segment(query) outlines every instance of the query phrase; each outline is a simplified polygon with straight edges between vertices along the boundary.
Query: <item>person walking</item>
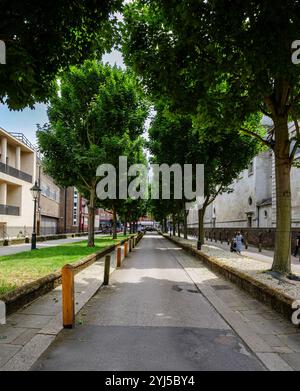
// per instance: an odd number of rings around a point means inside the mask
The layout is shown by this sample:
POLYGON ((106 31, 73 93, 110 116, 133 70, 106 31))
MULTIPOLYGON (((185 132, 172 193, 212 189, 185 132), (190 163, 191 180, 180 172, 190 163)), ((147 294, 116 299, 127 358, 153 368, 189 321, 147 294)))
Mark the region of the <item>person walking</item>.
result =
POLYGON ((300 232, 298 232, 298 234, 296 238, 296 247, 294 252, 293 255, 294 256, 296 257, 298 253, 300 246, 300 232))
POLYGON ((236 244, 236 253, 240 255, 241 255, 242 248, 243 242, 243 237, 240 232, 237 232, 237 234, 235 238, 236 244))

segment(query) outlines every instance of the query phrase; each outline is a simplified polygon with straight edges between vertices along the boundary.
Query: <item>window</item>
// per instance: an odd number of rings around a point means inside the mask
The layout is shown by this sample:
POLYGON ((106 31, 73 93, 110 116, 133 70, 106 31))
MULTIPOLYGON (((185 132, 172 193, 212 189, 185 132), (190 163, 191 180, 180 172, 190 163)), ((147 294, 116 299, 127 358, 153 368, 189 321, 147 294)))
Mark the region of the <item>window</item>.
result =
POLYGON ((41 194, 44 196, 57 202, 59 202, 60 198, 59 196, 59 192, 55 189, 51 188, 48 184, 42 183, 41 184, 41 194))
POLYGON ((77 211, 78 196, 78 192, 75 188, 74 190, 73 199, 73 225, 77 225, 77 216, 78 218, 77 211))

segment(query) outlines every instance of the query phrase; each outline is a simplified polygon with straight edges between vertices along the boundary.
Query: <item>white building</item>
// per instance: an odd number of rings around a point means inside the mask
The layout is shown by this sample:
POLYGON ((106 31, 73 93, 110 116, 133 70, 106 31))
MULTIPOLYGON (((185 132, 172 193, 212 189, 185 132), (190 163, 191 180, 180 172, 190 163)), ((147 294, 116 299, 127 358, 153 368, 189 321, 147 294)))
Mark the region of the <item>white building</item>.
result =
MULTIPOLYGON (((276 227, 276 197, 274 161, 272 150, 261 153, 254 158, 248 169, 242 171, 238 179, 231 186, 232 192, 219 195, 216 199, 207 209, 205 216, 205 227, 225 228, 234 227, 240 228, 249 227, 267 228, 276 227)), ((292 227, 300 227, 300 168, 293 167, 291 171, 292 218, 292 227)), ((197 213, 189 213, 188 220, 189 227, 197 227, 197 213)), ((300 160, 300 150, 295 157, 300 160)), ((294 130, 292 125, 290 130, 292 134, 294 130)))
POLYGON ((33 202, 30 189, 33 185, 36 174, 36 153, 34 147, 22 134, 16 133, 10 134, 0 127, 0 239, 17 236, 21 230, 23 234, 31 234, 33 223, 33 202))

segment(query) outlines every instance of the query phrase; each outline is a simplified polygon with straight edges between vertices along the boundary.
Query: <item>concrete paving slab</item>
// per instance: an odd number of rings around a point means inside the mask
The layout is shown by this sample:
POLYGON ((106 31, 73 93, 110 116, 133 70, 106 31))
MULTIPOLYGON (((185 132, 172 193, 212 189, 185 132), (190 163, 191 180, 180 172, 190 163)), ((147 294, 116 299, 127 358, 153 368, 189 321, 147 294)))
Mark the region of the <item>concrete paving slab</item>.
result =
POLYGON ((40 329, 50 322, 53 318, 51 316, 41 315, 32 315, 20 313, 17 313, 12 315, 8 318, 7 323, 8 325, 12 324, 13 325, 22 325, 23 328, 31 328, 40 329))
POLYGON ((1 349, 0 360, 0 369, 1 371, 1 367, 7 363, 22 347, 22 346, 11 345, 7 344, 3 344, 0 348, 1 349))
POLYGON ((287 362, 281 358, 279 354, 275 353, 257 353, 258 356, 263 363, 272 371, 291 371, 293 370, 291 366, 287 364, 287 362))
POLYGON ((295 334, 285 335, 280 335, 278 336, 282 343, 287 346, 295 352, 298 353, 300 353, 300 334, 296 333, 295 334))
POLYGON ((280 354, 281 358, 286 362, 296 371, 300 371, 300 353, 291 353, 289 354, 280 354))
POLYGON ((28 371, 30 368, 55 338, 54 336, 46 335, 42 335, 36 334, 30 342, 23 347, 8 361, 6 363, 3 367, 1 367, 0 371, 28 371))
POLYGON ((38 330, 36 329, 26 329, 26 331, 24 332, 10 343, 13 345, 20 345, 24 346, 25 345, 30 341, 31 341, 34 336, 38 333, 38 330))
POLYGON ((16 338, 21 336, 27 330, 26 328, 16 327, 12 327, 8 325, 1 325, 0 328, 0 344, 6 344, 10 343, 16 339, 16 338))

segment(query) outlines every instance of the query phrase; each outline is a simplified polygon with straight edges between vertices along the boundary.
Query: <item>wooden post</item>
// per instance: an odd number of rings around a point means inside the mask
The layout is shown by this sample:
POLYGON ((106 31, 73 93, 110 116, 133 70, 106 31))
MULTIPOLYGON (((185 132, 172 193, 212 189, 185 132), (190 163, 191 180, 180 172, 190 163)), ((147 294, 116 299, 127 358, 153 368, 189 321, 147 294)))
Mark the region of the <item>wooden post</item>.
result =
POLYGON ((127 240, 124 244, 124 257, 127 257, 128 251, 128 245, 127 240))
POLYGON ((117 268, 121 267, 121 248, 120 246, 116 248, 116 262, 117 268))
POLYGON ((72 265, 66 264, 62 269, 62 301, 63 323, 63 328, 74 328, 75 324, 75 316, 74 293, 74 271, 72 265))
POLYGON ((133 251, 132 250, 132 238, 129 238, 129 252, 133 251))
POLYGON ((108 285, 109 283, 110 266, 110 261, 111 259, 110 255, 107 255, 105 258, 104 276, 103 285, 108 285))

